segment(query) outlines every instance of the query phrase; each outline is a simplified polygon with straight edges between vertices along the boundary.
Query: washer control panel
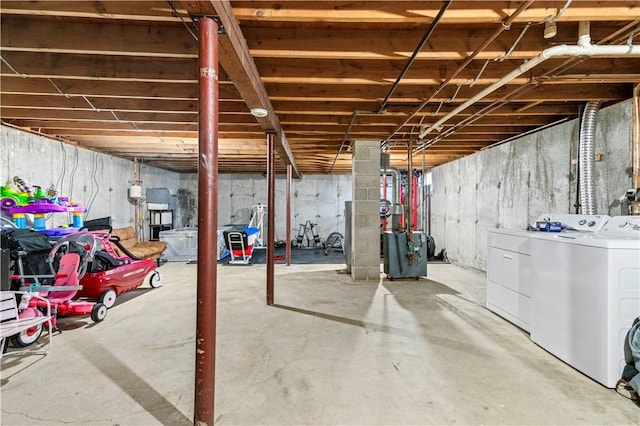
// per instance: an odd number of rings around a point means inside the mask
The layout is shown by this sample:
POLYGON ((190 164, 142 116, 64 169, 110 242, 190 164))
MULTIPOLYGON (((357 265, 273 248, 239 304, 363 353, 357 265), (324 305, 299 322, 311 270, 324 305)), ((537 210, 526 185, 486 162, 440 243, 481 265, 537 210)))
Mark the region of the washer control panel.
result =
POLYGON ((570 214, 542 214, 536 221, 536 223, 541 222, 558 222, 562 224, 562 231, 580 231, 593 232, 600 231, 607 223, 611 217, 606 215, 592 215, 570 214))
POLYGON ((640 238, 640 216, 617 216, 611 218, 601 232, 611 235, 623 236, 640 238))

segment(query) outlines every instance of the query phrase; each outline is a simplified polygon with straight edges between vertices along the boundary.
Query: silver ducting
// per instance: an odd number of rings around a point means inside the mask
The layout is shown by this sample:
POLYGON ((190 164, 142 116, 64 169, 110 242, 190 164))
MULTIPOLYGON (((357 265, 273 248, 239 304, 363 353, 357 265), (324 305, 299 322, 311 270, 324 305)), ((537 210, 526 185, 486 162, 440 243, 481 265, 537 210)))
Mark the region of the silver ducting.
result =
POLYGON ((392 195, 392 205, 400 205, 401 181, 401 174, 399 170, 394 168, 387 168, 385 169, 381 169, 380 172, 382 176, 386 176, 391 175, 392 177, 393 192, 392 195))
POLYGON ((595 134, 596 120, 598 111, 600 107, 600 102, 588 102, 585 107, 581 123, 579 139, 579 159, 580 181, 580 204, 582 208, 582 214, 596 215, 595 188, 594 190, 595 180, 594 174, 595 134))

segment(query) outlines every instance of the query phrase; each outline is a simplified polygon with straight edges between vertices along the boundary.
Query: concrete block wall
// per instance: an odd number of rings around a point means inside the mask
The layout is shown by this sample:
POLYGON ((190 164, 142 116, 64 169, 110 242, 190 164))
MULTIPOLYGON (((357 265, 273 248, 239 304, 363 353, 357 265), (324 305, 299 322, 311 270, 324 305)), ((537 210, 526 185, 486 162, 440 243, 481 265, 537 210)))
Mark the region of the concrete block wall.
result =
POLYGON ((380 197, 380 141, 355 141, 352 165, 353 187, 351 245, 351 275, 354 280, 378 281, 380 277, 380 260, 379 245, 380 219, 379 215, 380 197))
MULTIPOLYGON (((571 164, 576 157, 580 122, 576 119, 435 168, 432 172, 433 188, 431 234, 435 238, 436 252, 445 247, 450 259, 465 266, 486 270, 487 230, 497 228, 524 229, 540 215, 546 213, 575 213, 576 189, 576 166, 571 164)), ((595 163, 596 197, 597 214, 621 215, 618 199, 631 185, 632 104, 630 100, 600 110, 597 120, 595 154, 603 154, 603 160, 595 163)))
MULTIPOLYGON (((13 177, 17 175, 24 179, 28 184, 42 186, 44 190, 52 184, 56 186, 60 194, 87 207, 86 220, 110 216, 114 227, 134 226, 134 204, 128 197, 128 189, 133 179, 134 163, 131 161, 87 150, 45 137, 4 126, 0 126, 1 153, 0 158, 0 185, 9 183, 13 186, 13 177)), ((179 185, 179 174, 142 164, 139 169, 144 195, 146 188, 168 188, 171 194, 175 194, 179 185)), ((71 222, 66 214, 51 214, 47 219, 47 226, 52 227, 71 222)), ((145 240, 148 236, 148 219, 142 226, 145 240)), ((142 210, 143 217, 147 218, 147 214, 142 210)))
MULTIPOLYGON (((292 223, 292 240, 297 235, 300 224, 310 220, 318 225, 316 229, 321 238, 325 239, 331 233, 337 231, 344 235, 344 202, 352 199, 351 175, 304 175, 301 180, 292 179, 291 219, 292 223)), ((252 205, 266 204, 267 196, 267 178, 259 174, 250 175, 222 174, 219 178, 218 205, 218 226, 226 224, 247 224, 250 219, 252 205)), ((178 192, 178 205, 183 213, 181 226, 186 226, 191 223, 195 224, 197 219, 197 198, 198 176, 194 174, 181 174, 180 179, 180 188, 178 192)), ((276 240, 285 240, 286 236, 286 176, 276 175, 276 205, 275 209, 276 221, 276 240)))

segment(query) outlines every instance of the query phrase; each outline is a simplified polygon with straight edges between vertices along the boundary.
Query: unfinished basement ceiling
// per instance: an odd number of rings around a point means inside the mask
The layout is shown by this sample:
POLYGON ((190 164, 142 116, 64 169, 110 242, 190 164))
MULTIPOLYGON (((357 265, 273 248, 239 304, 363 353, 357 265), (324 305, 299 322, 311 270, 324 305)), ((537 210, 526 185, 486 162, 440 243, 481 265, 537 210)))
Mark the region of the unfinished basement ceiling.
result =
POLYGON ((413 144, 413 167, 432 167, 467 155, 510 138, 559 121, 577 117, 586 101, 601 101, 605 105, 631 98, 634 85, 640 82, 640 59, 627 57, 550 59, 460 112, 419 140, 420 129, 428 128, 464 102, 545 49, 558 44, 577 44, 579 21, 589 22, 592 44, 626 44, 640 39, 640 1, 456 1, 452 1, 436 25, 432 25, 445 1, 1 1, 2 22, 1 115, 3 123, 48 135, 86 148, 180 172, 197 171, 198 88, 197 29, 191 18, 199 14, 218 15, 227 33, 220 36, 219 170, 223 173, 265 172, 266 168, 265 130, 277 130, 277 172, 284 172, 286 164, 293 164, 295 175, 351 172, 350 144, 355 140, 378 140, 390 151, 393 165, 406 168, 408 140, 413 144), (395 89, 391 90, 422 38, 431 27, 432 33, 395 89), (276 113, 256 120, 248 110, 259 105, 276 113), (556 22, 557 35, 544 38, 545 22, 556 22), (256 66, 243 66, 243 55, 251 55, 256 66))

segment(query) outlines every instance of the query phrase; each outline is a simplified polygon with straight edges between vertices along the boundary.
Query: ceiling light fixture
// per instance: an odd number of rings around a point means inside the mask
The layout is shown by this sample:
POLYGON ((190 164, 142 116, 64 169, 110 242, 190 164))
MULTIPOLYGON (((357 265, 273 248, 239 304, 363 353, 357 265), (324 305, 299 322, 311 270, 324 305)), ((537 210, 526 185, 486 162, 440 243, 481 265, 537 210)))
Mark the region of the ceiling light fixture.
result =
POLYGON ((259 118, 265 117, 268 115, 268 111, 264 108, 259 107, 255 108, 251 108, 251 110, 250 111, 253 116, 259 118))

